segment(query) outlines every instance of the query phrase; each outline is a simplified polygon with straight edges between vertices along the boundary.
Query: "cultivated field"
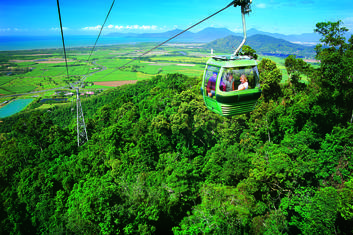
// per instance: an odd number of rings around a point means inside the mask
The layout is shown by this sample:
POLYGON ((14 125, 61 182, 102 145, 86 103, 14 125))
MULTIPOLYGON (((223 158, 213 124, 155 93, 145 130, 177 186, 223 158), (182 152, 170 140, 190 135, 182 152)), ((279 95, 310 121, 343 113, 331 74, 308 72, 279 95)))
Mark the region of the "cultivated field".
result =
POLYGON ((137 60, 131 61, 131 59, 139 57, 144 52, 151 48, 154 44, 144 43, 146 44, 132 45, 106 46, 97 48, 89 58, 91 48, 71 48, 67 53, 67 59, 68 69, 66 69, 66 63, 61 49, 35 50, 0 52, 1 59, 0 64, 0 95, 6 95, 23 94, 29 92, 68 87, 70 83, 77 81, 81 79, 90 84, 92 88, 102 89, 102 86, 111 87, 110 83, 100 83, 102 82, 135 81, 149 79, 157 74, 178 73, 182 73, 189 76, 201 76, 207 60, 207 51, 200 51, 199 44, 171 44, 157 49, 137 60), (128 62, 130 62, 126 67, 120 68, 128 62))
MULTIPOLYGON (((155 46, 151 43, 145 43, 141 44, 131 44, 98 47, 90 56, 91 48, 87 47, 77 48, 70 48, 67 52, 67 61, 68 69, 61 49, 53 49, 33 50, 0 52, 0 101, 3 102, 14 98, 13 95, 18 95, 30 98, 54 98, 60 96, 56 90, 59 89, 66 91, 61 93, 61 97, 69 97, 68 102, 71 102, 71 98, 66 94, 70 93, 70 84, 80 80, 84 82, 85 88, 91 91, 107 89, 125 84, 131 84, 141 80, 149 79, 154 76, 159 74, 178 73, 193 77, 198 77, 202 76, 206 62, 210 56, 210 52, 202 49, 202 44, 167 44, 150 53, 139 58, 138 57, 155 46)), ((265 56, 276 62, 282 72, 283 76, 282 82, 286 81, 288 77, 284 64, 284 58, 269 56, 265 56)), ((264 58, 260 55, 259 59, 264 58)))

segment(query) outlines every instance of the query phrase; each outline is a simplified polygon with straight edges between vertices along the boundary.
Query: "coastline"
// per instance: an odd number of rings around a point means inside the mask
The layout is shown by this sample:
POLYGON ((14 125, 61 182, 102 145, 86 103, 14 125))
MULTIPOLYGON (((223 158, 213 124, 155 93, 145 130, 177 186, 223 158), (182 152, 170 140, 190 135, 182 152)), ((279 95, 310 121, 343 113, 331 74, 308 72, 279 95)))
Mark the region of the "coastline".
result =
MULTIPOLYGON (((0 51, 32 50, 49 49, 61 49, 63 46, 60 36, 0 36, 0 51)), ((101 36, 98 41, 97 46, 103 46, 123 44, 131 44, 147 42, 160 42, 165 40, 165 38, 145 38, 123 37, 101 36)), ((64 39, 66 48, 89 47, 93 46, 97 38, 96 36, 87 35, 85 36, 66 36, 64 39)), ((177 39, 173 42, 185 42, 185 40, 180 40, 177 39)))

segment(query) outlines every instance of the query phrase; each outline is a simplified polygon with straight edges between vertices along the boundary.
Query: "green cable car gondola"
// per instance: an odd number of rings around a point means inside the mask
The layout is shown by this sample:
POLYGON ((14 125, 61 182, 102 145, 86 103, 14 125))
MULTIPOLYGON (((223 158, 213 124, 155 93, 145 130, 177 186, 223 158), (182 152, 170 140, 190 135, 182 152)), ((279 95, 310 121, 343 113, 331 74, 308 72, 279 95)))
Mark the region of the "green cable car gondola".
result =
POLYGON ((256 59, 255 61, 245 56, 239 56, 235 58, 225 57, 213 57, 208 60, 204 74, 201 90, 207 107, 214 112, 223 116, 231 116, 251 112, 254 108, 258 99, 261 95, 261 91, 259 83, 259 78, 256 59), (241 78, 246 81, 243 83, 239 82, 241 78), (239 90, 244 87, 247 89, 239 90))
POLYGON ((245 14, 250 12, 250 6, 251 0, 243 0, 236 4, 241 7, 243 23, 244 39, 233 55, 221 56, 214 56, 207 61, 202 83, 201 92, 203 96, 206 106, 212 111, 223 116, 232 116, 251 112, 254 108, 258 99, 261 95, 261 91, 259 81, 259 75, 257 67, 257 61, 247 56, 240 56, 238 53, 244 44, 246 39, 245 14))

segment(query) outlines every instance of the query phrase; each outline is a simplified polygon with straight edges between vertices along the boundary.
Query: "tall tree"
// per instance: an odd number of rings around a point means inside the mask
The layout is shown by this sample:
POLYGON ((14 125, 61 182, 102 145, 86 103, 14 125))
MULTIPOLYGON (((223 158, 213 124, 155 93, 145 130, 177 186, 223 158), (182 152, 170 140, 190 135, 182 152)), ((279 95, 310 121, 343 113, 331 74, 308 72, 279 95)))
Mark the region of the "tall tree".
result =
POLYGON ((263 58, 265 59, 262 59, 258 66, 260 75, 261 84, 263 95, 266 101, 273 100, 277 100, 281 95, 282 94, 280 84, 282 77, 281 71, 277 68, 277 66, 275 62, 269 59, 263 58))
POLYGON ((320 68, 321 76, 319 79, 322 90, 322 94, 321 96, 322 100, 329 108, 331 113, 336 113, 337 119, 332 121, 345 123, 351 119, 351 117, 353 106, 353 102, 351 102, 353 98, 353 50, 352 37, 347 42, 344 36, 348 29, 340 25, 343 23, 340 21, 335 22, 321 22, 316 24, 316 28, 314 31, 322 35, 321 41, 323 44, 316 45, 317 57, 321 62, 321 66, 320 68))

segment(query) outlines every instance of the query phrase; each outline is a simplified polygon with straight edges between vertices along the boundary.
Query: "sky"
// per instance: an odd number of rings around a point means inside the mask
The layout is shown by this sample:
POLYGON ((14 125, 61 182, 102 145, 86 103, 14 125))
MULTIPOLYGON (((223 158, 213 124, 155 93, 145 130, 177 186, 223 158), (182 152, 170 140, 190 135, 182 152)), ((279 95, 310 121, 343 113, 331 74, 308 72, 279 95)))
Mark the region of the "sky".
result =
MULTIPOLYGON (((228 5, 232 0, 215 0, 211 1, 197 0, 181 0, 167 1, 156 0, 144 1, 140 0, 128 1, 116 0, 103 30, 103 35, 114 32, 147 33, 163 32, 175 29, 185 29, 228 5)), ((254 28, 258 30, 272 33, 291 34, 313 33, 316 23, 341 20, 346 28, 353 32, 353 0, 334 1, 330 0, 296 0, 253 0, 251 7, 252 11, 246 18, 247 29, 254 28)), ((60 34, 60 27, 57 4, 56 0, 0 0, 0 36, 24 36, 29 35, 33 36, 56 35, 60 34)), ((100 29, 104 22, 113 0, 59 0, 62 22, 64 29, 64 35, 98 35, 100 29)), ((193 33, 208 27, 225 28, 235 32, 242 32, 242 25, 240 7, 236 8, 232 6, 191 30, 193 33)))

